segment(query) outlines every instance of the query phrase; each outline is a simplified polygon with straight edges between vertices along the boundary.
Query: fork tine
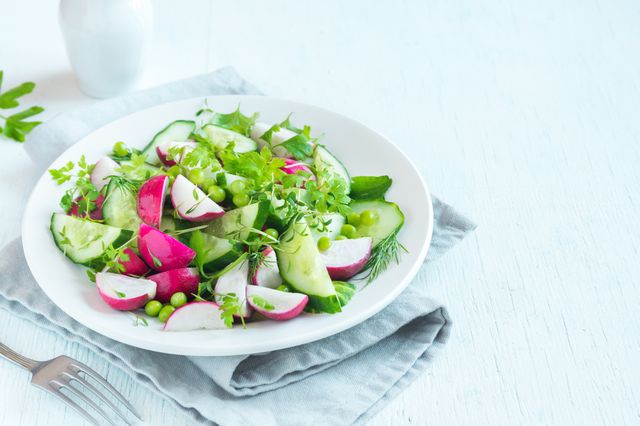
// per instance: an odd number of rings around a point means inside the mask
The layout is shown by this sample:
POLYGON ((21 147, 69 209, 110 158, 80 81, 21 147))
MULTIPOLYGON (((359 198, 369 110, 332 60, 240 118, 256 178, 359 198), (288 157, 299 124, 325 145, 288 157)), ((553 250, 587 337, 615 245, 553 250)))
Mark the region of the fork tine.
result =
MULTIPOLYGON (((113 426, 117 426, 111 419, 106 412, 93 401, 77 389, 70 385, 68 379, 64 379, 63 387, 65 388, 72 394, 83 401, 92 408, 96 411, 113 426)), ((70 377, 71 376, 63 372, 63 376, 70 377)))
POLYGON ((142 421, 144 420, 134 407, 107 381, 100 375, 92 369, 84 364, 74 360, 69 366, 74 367, 75 373, 82 372, 86 374, 98 382, 109 391, 114 396, 122 403, 126 406, 129 411, 135 415, 138 419, 142 421))
POLYGON ((54 380, 49 382, 50 388, 50 392, 56 396, 61 399, 67 404, 73 408, 83 417, 94 425, 96 426, 100 426, 96 419, 90 414, 71 399, 60 391, 60 388, 64 387, 64 385, 54 380))
POLYGON ((65 376, 69 377, 70 380, 74 380, 78 382, 111 408, 125 423, 129 424, 129 421, 126 417, 114 403, 109 399, 92 384, 88 381, 80 376, 76 373, 62 372, 65 376))

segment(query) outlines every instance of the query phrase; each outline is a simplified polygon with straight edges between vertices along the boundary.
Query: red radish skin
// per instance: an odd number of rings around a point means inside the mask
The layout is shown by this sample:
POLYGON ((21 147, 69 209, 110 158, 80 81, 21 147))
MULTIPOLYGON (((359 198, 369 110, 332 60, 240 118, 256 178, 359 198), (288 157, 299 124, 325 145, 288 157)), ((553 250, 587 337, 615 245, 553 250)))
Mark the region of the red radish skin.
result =
POLYGON ((355 275, 363 269, 370 257, 372 248, 372 240, 369 236, 363 238, 339 240, 332 241, 331 246, 328 250, 320 251, 320 255, 326 265, 328 273, 333 280, 347 280, 355 275))
POLYGON ((138 240, 138 249, 143 260, 153 269, 160 272, 187 267, 195 257, 196 253, 190 248, 174 238, 142 222, 139 229, 138 240))
POLYGON ((219 306, 213 302, 191 302, 176 309, 169 317, 163 328, 163 331, 188 331, 202 329, 225 329, 227 328, 220 316, 221 312, 219 306))
POLYGON ((283 158, 284 162, 285 162, 285 166, 280 169, 288 174, 295 174, 299 171, 302 171, 311 175, 310 179, 314 181, 315 177, 310 168, 304 163, 294 159, 287 158, 283 158))
POLYGON ((148 279, 157 283, 156 294, 156 299, 164 303, 168 302, 173 294, 179 292, 183 292, 188 296, 193 293, 197 293, 198 289, 199 279, 200 279, 197 268, 181 268, 163 272, 149 276, 148 279))
POLYGON ((271 246, 267 246, 263 251, 265 258, 264 262, 257 268, 252 279, 252 283, 255 285, 271 288, 276 288, 283 283, 283 281, 280 275, 275 254, 275 252, 271 246))
POLYGON ((119 167, 119 164, 109 157, 105 156, 100 159, 95 165, 91 173, 90 178, 93 185, 100 191, 109 183, 110 176, 118 175, 121 174, 116 171, 119 167))
POLYGON ((166 191, 169 181, 168 175, 158 175, 147 180, 140 188, 138 193, 137 212, 140 218, 147 224, 156 228, 160 226, 165 198, 166 191))
POLYGON ((171 200, 173 205, 180 217, 188 221, 195 222, 202 222, 212 220, 225 214, 224 210, 195 185, 182 175, 178 175, 173 184, 171 190, 171 200))
POLYGON ((124 275, 106 272, 106 273, 101 272, 96 274, 96 286, 101 297, 110 307, 117 310, 128 311, 138 309, 144 306, 146 302, 154 298, 156 293, 156 283, 147 279, 131 277, 124 275))
POLYGON ((183 142, 170 142, 162 144, 156 147, 156 153, 161 162, 166 166, 169 167, 173 166, 177 164, 175 160, 169 158, 169 152, 171 148, 176 147, 184 148, 183 154, 195 148, 198 145, 192 141, 185 141, 183 142))
MULTIPOLYGON (((89 217, 93 220, 103 220, 102 209, 102 205, 104 201, 105 195, 99 194, 95 201, 96 206, 93 210, 89 212, 89 217)), ((81 197, 77 197, 74 201, 68 213, 69 215, 77 217, 84 217, 84 211, 81 212, 80 209, 79 202, 84 199, 81 197)))
POLYGON ((150 269, 146 263, 130 248, 127 248, 122 251, 129 257, 129 260, 125 261, 118 259, 118 263, 122 265, 125 269, 124 268, 123 274, 127 275, 142 276, 148 273, 150 269))
POLYGON ((268 318, 275 320, 282 321, 291 319, 301 314, 308 302, 308 296, 300 293, 292 293, 279 291, 265 287, 253 286, 247 287, 247 302, 258 312, 268 318), (256 303, 253 298, 255 296, 259 297, 273 306, 273 309, 265 309, 260 303, 256 303))

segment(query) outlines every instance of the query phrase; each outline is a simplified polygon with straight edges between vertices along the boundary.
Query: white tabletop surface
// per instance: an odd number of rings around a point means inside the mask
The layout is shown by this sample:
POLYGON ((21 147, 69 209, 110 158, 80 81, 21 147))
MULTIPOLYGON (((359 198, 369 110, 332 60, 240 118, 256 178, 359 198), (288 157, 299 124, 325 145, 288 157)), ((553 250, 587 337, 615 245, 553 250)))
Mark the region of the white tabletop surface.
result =
MULTIPOLYGON (((455 322, 449 344, 427 372, 371 421, 372 425, 474 424, 491 425, 532 424, 640 424, 640 173, 640 3, 633 1, 417 1, 231 1, 225 2, 156 0, 156 40, 141 88, 231 65, 268 94, 321 105, 361 120, 393 138, 419 165, 432 191, 470 215, 480 224, 476 233, 445 257, 425 268, 417 279, 429 280, 432 295, 446 304, 455 322)), ((47 107, 46 117, 94 102, 79 91, 69 68, 57 22, 57 2, 42 0, 0 0, 0 68, 5 71, 5 87, 27 80, 39 83, 29 101, 47 107)), ((28 356, 45 358, 64 353, 92 365, 141 407, 150 425, 182 425, 189 421, 167 403, 126 378, 124 373, 83 349, 0 310, 0 340, 28 356)), ((73 411, 29 384, 28 373, 7 362, 0 362, 0 425, 82 425, 73 411)), ((29 190, 32 168, 20 144, 0 140, 1 245, 19 235, 18 225, 29 190)))

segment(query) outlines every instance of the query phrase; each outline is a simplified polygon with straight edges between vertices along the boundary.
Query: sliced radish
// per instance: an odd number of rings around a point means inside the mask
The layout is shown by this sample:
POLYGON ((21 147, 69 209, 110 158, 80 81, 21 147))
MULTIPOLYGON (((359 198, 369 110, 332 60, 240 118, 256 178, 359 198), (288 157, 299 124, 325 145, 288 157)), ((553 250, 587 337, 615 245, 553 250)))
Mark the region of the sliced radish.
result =
POLYGON ((282 158, 285 162, 285 166, 280 169, 288 174, 295 174, 299 171, 302 171, 311 175, 309 179, 316 179, 308 165, 303 162, 294 159, 288 158, 282 158))
POLYGON ((224 215, 224 210, 195 185, 182 175, 178 175, 173 184, 171 190, 171 200, 174 207, 180 216, 184 219, 193 222, 198 222, 209 221, 217 217, 224 215))
POLYGON ((236 261, 230 265, 229 269, 223 275, 219 277, 214 290, 216 294, 215 299, 218 304, 223 304, 223 296, 232 293, 238 298, 241 305, 241 311, 239 315, 245 318, 249 318, 253 311, 246 301, 246 291, 249 284, 248 276, 249 272, 249 263, 245 254, 236 261))
POLYGON ((283 283, 282 277, 280 275, 274 250, 271 246, 267 246, 263 252, 264 256, 264 261, 257 267, 252 280, 253 284, 274 289, 283 283))
POLYGON ((180 153, 180 157, 177 162, 181 161, 183 156, 188 152, 197 147, 197 143, 192 141, 184 141, 182 142, 174 141, 160 144, 156 148, 156 152, 160 160, 164 165, 169 167, 177 164, 176 159, 172 158, 170 151, 173 148, 177 148, 180 153))
POLYGON ((96 273, 96 286, 102 299, 112 308, 118 310, 134 310, 142 307, 148 301, 154 298, 156 293, 156 283, 150 280, 141 278, 135 278, 120 274, 105 272, 96 273))
POLYGON ((197 268, 181 268, 174 269, 149 276, 148 279, 157 283, 156 294, 156 299, 162 302, 168 302, 173 294, 177 292, 182 292, 189 296, 193 293, 197 293, 198 289, 199 279, 200 279, 197 268))
POLYGON ((247 287, 247 299, 249 304, 259 313, 268 318, 276 320, 287 320, 298 316, 304 309, 307 304, 309 299, 307 295, 299 293, 284 292, 264 287, 254 286, 247 287))
POLYGON ((212 302, 191 302, 176 309, 169 317, 163 328, 164 331, 188 331, 202 329, 223 329, 227 328, 224 322, 221 318, 221 312, 218 305, 212 302))
POLYGON ((362 270, 371 255, 372 245, 372 238, 367 237, 362 238, 338 240, 332 241, 329 249, 324 251, 320 251, 320 255, 326 266, 330 276, 334 280, 345 280, 350 278, 362 270))
MULTIPOLYGON (((271 135, 271 145, 275 154, 280 157, 292 158, 291 153, 283 147, 277 146, 279 145, 287 140, 297 136, 297 133, 285 128, 279 128, 281 129, 271 135)), ((259 122, 254 124, 251 130, 251 138, 257 142, 260 149, 269 144, 261 137, 273 126, 266 123, 259 122)))
POLYGON ((123 249, 123 253, 128 256, 128 260, 124 261, 119 258, 118 263, 122 265, 124 268, 123 274, 128 275, 142 276, 146 274, 150 269, 146 263, 130 248, 123 249))
POLYGON ((109 183, 110 176, 119 175, 119 173, 115 170, 121 166, 108 156, 104 156, 96 163, 91 173, 90 178, 93 185, 100 191, 109 183))
POLYGON ((196 254, 193 250, 176 239, 148 225, 142 223, 139 228, 138 241, 138 248, 143 259, 150 267, 157 271, 163 272, 173 269, 184 268, 188 266, 194 258, 196 254))
MULTIPOLYGON (((103 220, 102 205, 105 199, 104 195, 99 194, 95 201, 95 208, 89 212, 89 217, 93 220, 103 220)), ((80 206, 79 203, 84 199, 81 197, 77 197, 71 207, 68 213, 69 215, 79 217, 84 217, 85 212, 80 210, 80 206)))
POLYGON ((147 180, 139 189, 137 201, 137 212, 139 217, 148 225, 158 228, 162 217, 163 209, 167 187, 169 182, 169 177, 165 175, 158 175, 147 180))

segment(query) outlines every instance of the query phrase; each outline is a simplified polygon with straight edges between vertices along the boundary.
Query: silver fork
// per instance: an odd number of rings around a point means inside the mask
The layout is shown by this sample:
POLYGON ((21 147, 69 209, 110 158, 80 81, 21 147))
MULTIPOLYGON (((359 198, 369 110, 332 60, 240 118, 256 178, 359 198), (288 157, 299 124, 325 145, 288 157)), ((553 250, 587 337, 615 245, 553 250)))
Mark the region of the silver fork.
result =
POLYGON ((114 397, 139 419, 143 420, 141 416, 136 410, 115 388, 96 372, 84 364, 66 356, 59 356, 50 360, 41 362, 30 359, 19 354, 0 342, 0 354, 32 373, 31 383, 55 395, 73 408, 88 421, 95 425, 99 426, 98 420, 67 395, 60 390, 64 389, 99 413, 109 424, 116 426, 114 418, 107 413, 76 386, 70 384, 75 381, 80 384, 87 392, 100 400, 113 410, 126 424, 130 424, 127 418, 105 394, 101 392, 92 384, 80 375, 80 374, 90 377, 101 385, 110 396, 114 397))

